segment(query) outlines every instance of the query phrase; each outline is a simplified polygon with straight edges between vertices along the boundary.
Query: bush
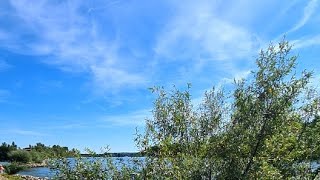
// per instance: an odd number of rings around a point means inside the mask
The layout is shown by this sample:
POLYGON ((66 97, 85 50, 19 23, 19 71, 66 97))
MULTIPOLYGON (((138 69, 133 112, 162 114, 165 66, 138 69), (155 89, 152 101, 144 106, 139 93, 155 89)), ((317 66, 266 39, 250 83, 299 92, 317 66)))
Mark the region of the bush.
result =
POLYGON ((38 152, 34 151, 32 151, 29 153, 31 157, 31 161, 37 163, 42 163, 43 159, 44 159, 42 154, 38 152))
POLYGON ((233 93, 224 95, 223 91, 214 89, 205 93, 203 101, 198 107, 193 107, 189 86, 187 90, 182 91, 175 89, 169 92, 161 87, 150 88, 158 95, 154 103, 153 118, 147 119, 145 132, 138 136, 138 146, 147 154, 144 172, 146 179, 319 179, 320 167, 313 167, 314 157, 320 157, 318 152, 320 142, 319 133, 320 98, 316 90, 309 88, 312 73, 304 71, 299 77, 296 72, 296 61, 297 57, 290 54, 291 46, 285 40, 277 45, 270 45, 266 50, 262 50, 256 61, 258 68, 245 80, 236 81, 233 93))
POLYGON ((22 165, 20 165, 16 163, 11 163, 13 164, 6 165, 4 166, 5 170, 5 173, 10 174, 14 174, 18 173, 18 172, 23 170, 27 168, 26 167, 22 165))
POLYGON ((32 158, 29 152, 21 150, 16 150, 18 151, 13 151, 8 154, 9 158, 10 161, 15 162, 26 163, 31 162, 32 158))
POLYGON ((98 158, 96 153, 87 149, 87 153, 89 154, 89 157, 82 157, 79 153, 73 158, 65 158, 51 159, 49 162, 49 167, 55 173, 52 179, 59 180, 80 179, 93 180, 100 179, 98 180, 121 179, 131 179, 139 176, 137 175, 141 170, 142 164, 142 160, 137 159, 133 158, 132 160, 124 159, 120 158, 116 159, 107 155, 98 158))

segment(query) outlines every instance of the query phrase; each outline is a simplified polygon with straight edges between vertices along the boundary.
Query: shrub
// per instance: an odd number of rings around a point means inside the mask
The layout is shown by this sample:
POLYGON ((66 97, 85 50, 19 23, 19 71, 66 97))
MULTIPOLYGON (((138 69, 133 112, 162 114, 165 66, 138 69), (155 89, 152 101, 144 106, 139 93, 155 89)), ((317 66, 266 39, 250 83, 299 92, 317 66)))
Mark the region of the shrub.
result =
POLYGON ((18 151, 13 151, 8 154, 9 158, 9 160, 15 162, 26 163, 31 162, 32 158, 29 152, 21 150, 16 150, 18 151))
POLYGON ((175 89, 169 92, 161 87, 150 88, 158 95, 154 103, 153 118, 147 119, 146 126, 143 134, 138 136, 138 146, 147 154, 144 173, 147 179, 297 179, 319 179, 320 167, 312 167, 315 157, 319 158, 319 132, 320 98, 316 91, 309 87, 312 73, 305 71, 299 76, 296 72, 296 56, 290 54, 291 46, 285 40, 277 45, 270 45, 267 50, 262 50, 256 61, 257 69, 245 80, 236 81, 233 91, 233 95, 224 95, 224 91, 214 89, 206 93, 203 101, 199 107, 193 107, 189 86, 187 90, 183 91, 175 89))
POLYGON ((43 159, 44 159, 42 153, 34 151, 31 151, 30 154, 32 163, 33 162, 38 163, 42 163, 43 159))
POLYGON ((26 167, 22 165, 20 165, 16 163, 12 163, 8 165, 5 165, 4 167, 5 169, 5 173, 10 174, 14 174, 18 173, 18 172, 23 170, 27 168, 26 167))
POLYGON ((97 154, 93 151, 87 150, 89 157, 83 157, 79 154, 72 158, 65 158, 52 159, 49 162, 49 166, 55 173, 52 179, 60 180, 79 179, 93 180, 100 179, 98 180, 117 179, 131 179, 139 176, 136 172, 138 172, 142 169, 136 169, 142 167, 141 160, 137 159, 129 160, 125 160, 120 158, 116 159, 107 155, 100 157, 96 157, 97 154))

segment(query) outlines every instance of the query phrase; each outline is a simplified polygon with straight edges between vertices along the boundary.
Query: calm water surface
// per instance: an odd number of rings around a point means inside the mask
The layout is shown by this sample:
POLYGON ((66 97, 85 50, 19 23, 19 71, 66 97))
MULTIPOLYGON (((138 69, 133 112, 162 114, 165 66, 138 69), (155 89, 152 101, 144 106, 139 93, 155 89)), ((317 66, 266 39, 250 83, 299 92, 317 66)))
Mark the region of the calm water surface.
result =
MULTIPOLYGON (((29 175, 39 177, 46 177, 50 178, 54 176, 55 174, 55 172, 49 168, 45 167, 39 167, 35 168, 32 168, 18 172, 18 174, 23 175, 29 175)), ((115 163, 120 159, 124 161, 122 162, 129 162, 134 158, 128 157, 122 157, 120 158, 112 158, 115 163)), ((74 164, 74 159, 70 157, 71 165, 74 164)), ((88 158, 88 160, 92 160, 96 158, 88 158)), ((137 158, 142 160, 145 158, 137 158)), ((129 165, 128 163, 125 164, 129 165)))
MULTIPOLYGON (((48 177, 50 178, 54 176, 54 172, 48 168, 46 167, 40 167, 36 168, 32 168, 22 171, 21 171, 17 174, 24 175, 29 175, 39 177, 48 177)), ((312 164, 313 170, 314 170, 319 167, 320 167, 320 163, 315 162, 313 163, 312 164)), ((132 159, 133 158, 127 157, 123 157, 125 158, 120 158, 124 160, 124 161, 132 159)), ((114 158, 115 163, 119 158, 114 158)))
POLYGON ((29 175, 39 177, 49 177, 49 178, 53 177, 54 173, 53 171, 46 167, 39 167, 35 168, 32 168, 25 170, 19 172, 18 174, 23 175, 29 175))

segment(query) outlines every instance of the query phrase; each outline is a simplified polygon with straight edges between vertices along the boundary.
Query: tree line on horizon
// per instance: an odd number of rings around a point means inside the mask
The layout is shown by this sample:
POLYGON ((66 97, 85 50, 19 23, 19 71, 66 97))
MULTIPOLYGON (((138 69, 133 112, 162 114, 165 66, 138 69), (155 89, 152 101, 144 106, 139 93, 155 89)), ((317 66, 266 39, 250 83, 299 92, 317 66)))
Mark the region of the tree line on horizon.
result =
POLYGON ((77 153, 78 153, 76 149, 71 149, 70 151, 68 147, 63 147, 59 145, 47 146, 41 143, 37 143, 34 145, 29 145, 28 147, 22 148, 18 147, 13 141, 11 144, 4 142, 0 145, 0 161, 6 161, 20 163, 39 163, 44 162, 42 161, 49 158, 60 157, 68 157, 72 156, 77 153))

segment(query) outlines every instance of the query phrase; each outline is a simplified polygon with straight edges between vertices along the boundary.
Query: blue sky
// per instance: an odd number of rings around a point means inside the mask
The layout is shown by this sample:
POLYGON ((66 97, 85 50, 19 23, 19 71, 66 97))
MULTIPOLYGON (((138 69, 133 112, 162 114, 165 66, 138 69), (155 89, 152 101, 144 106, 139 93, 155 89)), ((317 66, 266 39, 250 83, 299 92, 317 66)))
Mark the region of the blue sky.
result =
POLYGON ((271 42, 277 42, 284 36, 295 45, 294 52, 299 55, 298 70, 307 69, 314 71, 313 84, 317 86, 320 79, 320 63, 318 59, 320 50, 320 5, 318 0, 264 0, 260 1, 246 0, 179 1, 175 0, 150 1, 142 0, 94 0, 90 1, 60 0, 40 0, 33 2, 26 0, 1 0, 0 6, 0 142, 9 142, 14 141, 21 147, 40 142, 50 145, 57 144, 77 148, 82 150, 86 147, 96 150, 109 144, 112 151, 136 151, 133 140, 136 127, 143 128, 144 119, 151 116, 152 102, 155 98, 147 89, 158 84, 170 88, 173 84, 179 87, 186 87, 186 83, 192 83, 192 98, 195 103, 199 102, 204 91, 214 86, 229 86, 233 79, 245 78, 255 67, 255 58, 259 49, 266 47, 271 42))

